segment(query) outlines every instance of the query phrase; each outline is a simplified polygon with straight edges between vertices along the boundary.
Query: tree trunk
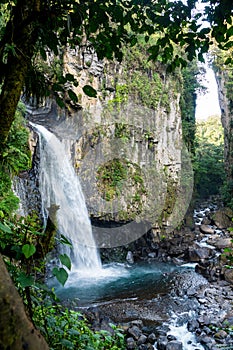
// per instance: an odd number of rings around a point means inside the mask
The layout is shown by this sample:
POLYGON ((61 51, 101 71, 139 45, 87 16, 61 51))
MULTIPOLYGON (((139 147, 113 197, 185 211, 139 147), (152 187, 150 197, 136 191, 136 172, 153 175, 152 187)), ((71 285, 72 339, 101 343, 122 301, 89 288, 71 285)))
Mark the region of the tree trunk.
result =
POLYGON ((16 110, 24 85, 27 72, 35 52, 35 47, 38 37, 38 25, 37 20, 40 9, 40 1, 23 0, 19 0, 14 8, 12 15, 7 25, 7 31, 0 44, 1 45, 0 50, 2 51, 8 45, 8 51, 6 68, 4 74, 4 80, 0 97, 0 155, 2 147, 6 141, 9 133, 10 128, 14 120, 16 110))
POLYGON ((25 311, 23 303, 10 277, 3 261, 2 257, 0 255, 0 308, 1 312, 0 323, 0 349, 3 350, 50 350, 46 342, 39 332, 35 328, 32 323, 27 317, 25 311))

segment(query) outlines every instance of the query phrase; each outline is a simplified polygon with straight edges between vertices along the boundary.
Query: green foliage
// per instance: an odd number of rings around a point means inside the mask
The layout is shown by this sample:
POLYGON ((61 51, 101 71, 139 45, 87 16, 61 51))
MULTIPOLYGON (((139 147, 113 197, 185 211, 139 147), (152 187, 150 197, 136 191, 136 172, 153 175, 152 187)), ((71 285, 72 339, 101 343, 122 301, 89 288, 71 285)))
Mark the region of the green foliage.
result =
POLYGON ((201 73, 196 61, 194 61, 186 65, 188 66, 181 71, 182 77, 182 90, 180 102, 182 125, 183 139, 187 147, 190 152, 194 153, 195 128, 195 116, 196 96, 198 90, 203 89, 198 81, 198 78, 201 73))
POLYGON ((25 122, 23 117, 25 110, 25 106, 21 103, 19 103, 18 108, 16 112, 15 119, 12 125, 8 139, 4 149, 2 153, 2 165, 4 169, 8 171, 11 175, 16 175, 21 171, 29 169, 31 166, 31 156, 28 144, 29 133, 25 126, 25 122))
POLYGON ((112 350, 125 349, 125 345, 124 336, 121 329, 111 324, 113 330, 111 335, 108 331, 92 331, 88 323, 79 312, 74 311, 62 308, 58 303, 54 304, 50 303, 41 303, 40 300, 34 311, 33 320, 47 341, 51 350, 64 350, 75 349, 92 350, 99 349, 112 350))
POLYGON ((106 194, 104 196, 107 201, 109 201, 120 195, 121 191, 122 184, 127 178, 128 171, 127 167, 127 163, 125 161, 118 159, 114 159, 99 167, 97 173, 97 179, 101 181, 99 181, 99 185, 100 187, 104 186, 103 187, 102 191, 106 194))
MULTIPOLYGON (((160 74, 160 65, 148 60, 149 56, 147 51, 148 45, 145 41, 141 40, 140 41, 137 46, 124 49, 124 57, 123 66, 125 67, 123 77, 126 83, 123 91, 121 89, 121 95, 124 94, 121 97, 121 102, 125 102, 129 97, 138 102, 149 108, 156 109, 160 101, 165 107, 168 101, 168 97, 165 89, 165 85, 160 74)), ((116 98, 119 93, 116 90, 116 98)))
POLYGON ((219 193, 219 191, 223 183, 225 177, 224 166, 224 156, 223 152, 224 150, 223 129, 220 121, 218 117, 211 117, 204 121, 196 124, 196 137, 195 154, 193 166, 195 174, 195 181, 196 189, 198 193, 201 198, 205 198, 210 195, 219 193))
POLYGON ((222 187, 221 188, 221 196, 225 205, 226 205, 233 210, 233 200, 232 196, 233 190, 233 180, 225 180, 222 187))
POLYGON ((29 134, 27 130, 24 125, 23 119, 24 109, 24 105, 20 103, 16 112, 15 120, 13 124, 6 144, 4 149, 2 153, 2 157, 0 163, 0 217, 8 217, 18 208, 19 200, 15 195, 12 190, 12 184, 11 180, 12 176, 19 174, 22 171, 29 169, 31 165, 31 156, 28 144, 28 140, 29 134))

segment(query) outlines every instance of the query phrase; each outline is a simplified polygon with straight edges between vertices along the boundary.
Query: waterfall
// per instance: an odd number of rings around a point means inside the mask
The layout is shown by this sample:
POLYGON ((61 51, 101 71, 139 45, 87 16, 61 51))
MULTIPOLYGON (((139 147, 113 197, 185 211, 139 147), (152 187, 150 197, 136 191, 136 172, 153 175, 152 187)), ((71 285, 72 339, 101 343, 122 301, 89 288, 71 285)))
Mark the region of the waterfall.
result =
POLYGON ((84 197, 78 177, 75 172, 73 167, 69 161, 63 144, 59 141, 57 137, 41 125, 32 124, 39 134, 40 152, 40 189, 42 200, 43 213, 46 221, 48 214, 54 223, 55 223, 59 233, 64 235, 71 241, 72 245, 71 249, 63 245, 62 250, 70 255, 72 266, 72 271, 80 270, 101 269, 101 263, 92 232, 91 224, 86 206, 84 197), (58 208, 55 217, 52 216, 52 208, 58 208))

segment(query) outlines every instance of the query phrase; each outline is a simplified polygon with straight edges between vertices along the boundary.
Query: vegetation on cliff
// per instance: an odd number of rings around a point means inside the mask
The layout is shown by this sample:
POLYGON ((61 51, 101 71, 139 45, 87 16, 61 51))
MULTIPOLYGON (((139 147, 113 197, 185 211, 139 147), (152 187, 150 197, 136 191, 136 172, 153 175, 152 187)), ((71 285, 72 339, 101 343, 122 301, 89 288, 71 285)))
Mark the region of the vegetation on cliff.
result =
MULTIPOLYGON (((116 1, 112 0, 106 1, 98 0, 91 2, 71 0, 67 1, 18 0, 12 1, 2 0, 0 7, 1 11, 0 22, 0 82, 1 86, 0 103, 0 150, 1 162, 0 175, 1 179, 0 194, 1 198, 0 217, 8 217, 17 204, 17 200, 12 192, 10 176, 28 167, 30 163, 30 157, 25 142, 27 135, 15 118, 18 103, 23 91, 26 97, 38 98, 54 94, 61 106, 67 93, 76 104, 78 99, 71 88, 79 83, 69 74, 64 74, 60 67, 64 48, 79 45, 90 45, 97 53, 99 58, 122 60, 123 50, 125 43, 137 48, 139 34, 144 36, 145 42, 149 43, 150 37, 159 32, 155 42, 148 47, 150 58, 166 65, 168 71, 174 71, 176 67, 187 66, 187 61, 197 57, 203 61, 203 53, 207 52, 213 37, 223 49, 228 49, 232 44, 231 40, 232 28, 225 23, 232 24, 232 1, 212 0, 210 5, 203 0, 206 9, 205 16, 211 25, 204 28, 197 21, 201 14, 192 12, 197 1, 188 0, 186 5, 183 1, 136 1, 132 0, 116 1), (183 47, 181 51, 176 50, 177 45, 183 47)), ((122 346, 122 337, 120 332, 115 339, 106 334, 94 334, 78 319, 79 315, 63 311, 57 316, 54 305, 42 309, 34 307, 36 303, 40 304, 47 301, 48 290, 36 300, 35 294, 30 294, 28 288, 35 287, 37 292, 39 287, 21 275, 21 280, 16 278, 15 284, 24 283, 23 288, 26 295, 25 304, 34 313, 31 317, 41 329, 51 347, 70 350, 73 346, 73 337, 77 335, 75 347, 79 340, 85 348, 118 348, 122 346), (65 328, 68 338, 64 339, 61 330, 65 328), (70 325, 75 319, 75 326, 70 329, 70 325), (33 306, 31 295, 35 298, 33 306)), ((0 260, 0 296, 1 314, 0 331, 1 349, 48 349, 48 346, 28 320, 21 301, 8 275, 2 260, 0 260)), ((32 234, 29 242, 16 242, 14 253, 20 255, 20 260, 14 257, 13 264, 6 258, 13 276, 18 276, 14 269, 19 267, 28 270, 36 252, 34 235, 32 234)), ((154 71, 151 80, 155 89, 152 101, 148 99, 148 84, 138 72, 133 75, 131 86, 145 103, 155 107, 158 102, 158 92, 160 84, 160 76, 154 71)), ((96 97, 96 92, 90 85, 83 88, 86 94, 92 97, 96 97)), ((1 227, 2 236, 13 230, 4 222, 1 227)), ((191 90, 190 102, 195 93, 191 90)), ((41 273, 40 268, 36 265, 37 273, 41 273)), ((15 241, 8 237, 12 246, 15 241)), ((17 223, 14 229, 18 229, 17 223)))

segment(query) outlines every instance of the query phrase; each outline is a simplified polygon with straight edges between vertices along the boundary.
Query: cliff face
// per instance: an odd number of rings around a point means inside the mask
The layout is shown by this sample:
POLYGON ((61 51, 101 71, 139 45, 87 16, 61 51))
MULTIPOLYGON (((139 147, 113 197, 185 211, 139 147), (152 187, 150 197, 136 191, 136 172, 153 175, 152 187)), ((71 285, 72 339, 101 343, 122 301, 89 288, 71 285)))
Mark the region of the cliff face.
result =
MULTIPOLYGON (((233 81, 231 76, 230 71, 223 69, 215 68, 215 73, 218 86, 219 98, 220 105, 221 111, 221 116, 222 124, 224 128, 224 149, 225 165, 228 182, 233 182, 233 104, 232 85, 233 81)), ((233 189, 231 189, 231 196, 233 193, 233 189)))
POLYGON ((58 136, 65 145, 75 168, 81 180, 90 216, 95 221, 106 223, 106 221, 122 223, 133 221, 137 222, 146 221, 151 223, 153 227, 160 229, 175 228, 183 218, 192 194, 192 173, 188 155, 183 148, 180 103, 181 81, 179 74, 166 75, 164 67, 159 64, 148 63, 140 50, 126 52, 125 59, 122 63, 99 62, 95 54, 87 49, 68 50, 64 58, 64 72, 74 74, 79 82, 79 86, 75 88, 80 106, 73 106, 71 101, 67 100, 67 108, 61 112, 52 102, 40 111, 31 111, 29 118, 35 122, 44 124, 58 136), (83 85, 92 85, 97 91, 97 98, 90 98, 82 93, 83 85))

